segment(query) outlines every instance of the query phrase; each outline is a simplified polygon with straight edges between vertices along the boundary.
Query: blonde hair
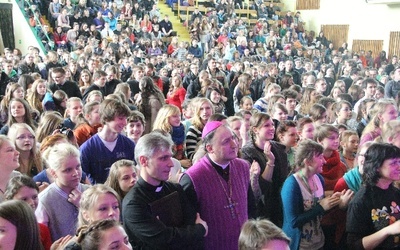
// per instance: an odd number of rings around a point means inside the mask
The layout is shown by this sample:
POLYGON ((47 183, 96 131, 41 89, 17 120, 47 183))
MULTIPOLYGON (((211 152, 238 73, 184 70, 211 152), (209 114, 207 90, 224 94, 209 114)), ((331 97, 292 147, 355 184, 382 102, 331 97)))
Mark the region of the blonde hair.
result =
POLYGON ((54 111, 48 111, 42 114, 36 133, 37 140, 40 144, 47 136, 53 135, 51 134, 62 124, 63 120, 62 116, 58 112, 54 111))
POLYGON ((199 98, 194 104, 193 102, 194 111, 194 115, 192 119, 192 125, 198 129, 202 130, 205 124, 203 124, 203 123, 200 116, 200 110, 201 106, 205 103, 208 103, 210 106, 212 110, 212 114, 214 114, 214 107, 209 99, 205 98, 199 98))
POLYGON ((78 149, 76 147, 69 143, 60 143, 60 144, 53 145, 55 146, 49 148, 43 153, 43 157, 45 161, 47 166, 51 169, 55 170, 59 169, 68 157, 73 157, 77 158, 80 163, 80 153, 78 149))
POLYGON ((38 85, 44 83, 46 86, 46 81, 42 79, 37 79, 39 80, 35 80, 31 88, 31 90, 27 95, 27 100, 29 104, 33 109, 37 110, 41 113, 43 112, 43 108, 42 101, 44 97, 45 96, 40 96, 37 90, 38 85))
POLYGON ((85 211, 87 212, 92 209, 92 207, 96 204, 98 199, 100 195, 106 194, 110 194, 114 196, 120 205, 121 201, 119 196, 117 192, 115 190, 108 186, 104 184, 96 184, 83 192, 79 203, 80 205, 78 217, 78 228, 88 224, 91 222, 84 219, 83 212, 85 211))
POLYGON ((370 111, 370 115, 371 119, 363 131, 362 136, 363 136, 381 127, 384 124, 381 124, 379 116, 383 113, 384 113, 387 107, 391 105, 396 106, 395 102, 391 100, 387 99, 382 99, 375 103, 373 107, 370 111))
POLYGON ((82 100, 80 98, 76 97, 72 97, 68 98, 68 99, 66 103, 66 111, 64 115, 65 118, 69 117, 69 109, 70 109, 73 102, 80 102, 83 107, 83 105, 82 100))
POLYGON ((394 137, 398 134, 400 134, 400 121, 398 120, 393 120, 384 124, 383 126, 381 135, 382 139, 383 142, 387 142, 388 144, 389 139, 394 137))
POLYGON ((166 104, 159 110, 153 125, 153 130, 159 129, 165 132, 170 133, 172 129, 172 127, 168 120, 171 116, 180 114, 181 113, 178 107, 177 107, 173 105, 166 104))

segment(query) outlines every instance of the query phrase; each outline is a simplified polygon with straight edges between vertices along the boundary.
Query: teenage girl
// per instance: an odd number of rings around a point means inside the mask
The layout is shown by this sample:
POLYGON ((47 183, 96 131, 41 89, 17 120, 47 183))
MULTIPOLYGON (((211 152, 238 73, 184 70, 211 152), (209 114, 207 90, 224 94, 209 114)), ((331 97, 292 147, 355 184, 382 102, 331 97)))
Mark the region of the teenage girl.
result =
POLYGON ((68 98, 66 105, 66 109, 64 117, 65 117, 63 124, 63 126, 72 130, 74 129, 78 120, 78 117, 82 112, 83 105, 81 99, 76 97, 70 97, 72 98, 68 98))
POLYGON ((153 130, 160 130, 169 134, 170 134, 172 139, 174 143, 174 158, 180 161, 182 166, 185 168, 191 167, 191 162, 186 157, 184 153, 185 137, 185 128, 181 121, 181 113, 178 107, 171 105, 167 104, 162 107, 159 111, 154 123, 153 130))
POLYGON ((32 177, 36 175, 43 170, 42 161, 41 156, 37 149, 36 142, 35 134, 31 127, 24 123, 14 123, 11 127, 9 131, 8 136, 14 144, 16 148, 20 153, 19 162, 20 166, 17 170, 22 173, 32 177))
MULTIPOLYGON (((33 179, 25 175, 19 175, 21 176, 16 176, 11 179, 8 183, 5 192, 5 196, 6 200, 20 200, 25 202, 31 207, 34 212, 38 205, 38 197, 39 189, 33 179)), ((38 222, 41 242, 45 250, 49 250, 52 244, 50 232, 47 226, 38 222)))
POLYGON ((82 172, 80 160, 80 154, 78 149, 67 142, 53 146, 44 157, 51 174, 55 181, 51 184, 43 191, 39 194, 39 204, 35 213, 39 223, 43 223, 49 227, 53 241, 67 235, 74 235, 78 219, 78 210, 81 193, 89 187, 80 183, 82 172))
POLYGON ((135 184, 138 178, 139 174, 139 169, 136 168, 133 161, 124 159, 116 162, 111 166, 109 175, 105 183, 108 186, 117 192, 119 196, 120 196, 122 200, 125 196, 135 184))
POLYGON ((46 81, 42 79, 39 79, 34 82, 31 89, 32 91, 29 92, 27 96, 27 100, 31 107, 36 110, 40 112, 40 115, 44 110, 42 102, 46 94, 51 95, 51 93, 47 91, 46 85, 46 81))
POLYGON ((17 123, 25 123, 31 127, 34 131, 36 129, 36 125, 33 120, 32 117, 31 113, 31 109, 28 103, 28 102, 23 99, 19 98, 13 98, 10 102, 8 113, 8 117, 7 124, 1 128, 0 133, 1 134, 7 135, 8 131, 12 124, 17 123))

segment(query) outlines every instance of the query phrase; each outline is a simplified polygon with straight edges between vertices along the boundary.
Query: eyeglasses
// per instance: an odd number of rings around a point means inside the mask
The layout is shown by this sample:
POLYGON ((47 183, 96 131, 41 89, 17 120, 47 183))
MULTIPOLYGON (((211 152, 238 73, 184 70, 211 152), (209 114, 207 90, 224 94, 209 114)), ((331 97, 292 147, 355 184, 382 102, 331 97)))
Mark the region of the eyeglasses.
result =
POLYGON ((22 135, 15 138, 18 140, 27 140, 25 139, 34 140, 35 138, 35 136, 31 135, 22 135))

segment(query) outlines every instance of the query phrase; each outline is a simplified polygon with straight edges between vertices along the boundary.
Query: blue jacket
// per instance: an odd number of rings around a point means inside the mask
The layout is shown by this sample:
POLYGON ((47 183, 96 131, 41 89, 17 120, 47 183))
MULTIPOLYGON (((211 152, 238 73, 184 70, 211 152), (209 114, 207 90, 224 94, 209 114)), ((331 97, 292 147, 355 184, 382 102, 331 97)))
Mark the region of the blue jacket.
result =
MULTIPOLYGON (((317 216, 323 215, 325 211, 322 206, 318 204, 311 209, 305 212, 303 204, 303 199, 300 187, 293 175, 290 175, 286 180, 282 188, 281 193, 281 197, 283 205, 283 216, 284 214, 283 230, 287 235, 287 236, 291 238, 290 247, 291 250, 295 250, 299 249, 302 228, 304 224, 305 224, 317 216)), ((324 185, 324 181, 321 175, 317 175, 321 181, 322 185, 324 185)))

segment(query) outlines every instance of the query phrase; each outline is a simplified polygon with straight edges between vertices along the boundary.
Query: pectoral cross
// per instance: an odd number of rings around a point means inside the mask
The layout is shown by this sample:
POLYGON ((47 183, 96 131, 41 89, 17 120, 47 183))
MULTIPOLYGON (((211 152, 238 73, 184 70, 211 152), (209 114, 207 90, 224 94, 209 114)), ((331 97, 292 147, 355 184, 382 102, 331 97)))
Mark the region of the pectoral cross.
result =
POLYGON ((230 212, 233 219, 237 218, 236 217, 236 213, 235 208, 236 205, 237 207, 238 203, 233 201, 231 198, 228 198, 228 205, 224 206, 225 209, 230 209, 230 212))

